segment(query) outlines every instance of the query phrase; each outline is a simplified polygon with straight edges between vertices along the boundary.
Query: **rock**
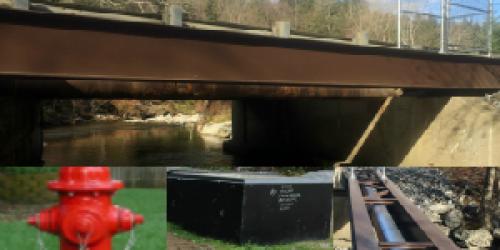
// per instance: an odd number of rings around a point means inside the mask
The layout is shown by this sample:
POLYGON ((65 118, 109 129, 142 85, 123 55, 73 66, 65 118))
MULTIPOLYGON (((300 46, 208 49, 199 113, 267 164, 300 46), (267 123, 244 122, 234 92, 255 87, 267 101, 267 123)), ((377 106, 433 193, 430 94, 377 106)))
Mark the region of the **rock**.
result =
POLYGON ((479 230, 466 230, 464 231, 466 235, 465 243, 467 247, 475 247, 486 248, 490 247, 493 240, 493 238, 491 234, 488 230, 481 229, 479 230))
POLYGON ((214 136, 222 138, 229 138, 231 135, 232 125, 231 121, 227 121, 229 122, 215 123, 210 123, 203 125, 200 132, 201 134, 206 135, 214 136))
POLYGON ((457 245, 458 246, 462 248, 466 248, 465 238, 466 240, 468 236, 467 233, 463 230, 453 230, 451 233, 451 237, 457 245))
MULTIPOLYGON (((150 118, 143 120, 146 122, 159 122, 176 125, 184 125, 192 123, 196 123, 200 121, 201 117, 199 114, 189 115, 181 114, 177 114, 173 116, 169 114, 165 115, 161 115, 150 118)), ((131 120, 131 122, 141 122, 142 120, 136 121, 138 120, 131 120)))
POLYGON ((96 114, 94 118, 94 120, 101 121, 115 121, 120 120, 120 117, 115 115, 106 115, 96 114))
POLYGON ((445 214, 451 211, 454 207, 452 204, 436 204, 429 206, 429 210, 440 215, 443 214, 445 214))
POLYGON ((456 209, 454 209, 452 210, 444 216, 444 224, 451 229, 454 229, 460 227, 462 223, 463 219, 463 215, 461 211, 456 209))
POLYGON ((450 190, 446 190, 444 193, 447 197, 451 198, 455 198, 456 196, 454 192, 450 190))
POLYGON ((458 200, 461 205, 471 205, 475 204, 475 202, 472 196, 468 195, 460 195, 458 200))

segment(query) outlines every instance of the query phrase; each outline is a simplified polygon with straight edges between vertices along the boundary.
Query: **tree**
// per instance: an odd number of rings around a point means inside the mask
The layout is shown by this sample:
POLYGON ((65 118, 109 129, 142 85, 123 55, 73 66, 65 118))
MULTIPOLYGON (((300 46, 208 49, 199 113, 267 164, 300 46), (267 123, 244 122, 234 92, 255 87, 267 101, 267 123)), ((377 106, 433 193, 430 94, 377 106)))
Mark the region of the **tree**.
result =
POLYGON ((486 229, 491 230, 493 229, 492 221, 492 217, 494 213, 497 206, 496 206, 500 200, 500 168, 494 168, 492 167, 487 169, 485 176, 482 194, 481 205, 481 212, 483 219, 483 224, 486 229))
POLYGON ((217 21, 218 19, 218 12, 216 0, 208 0, 208 2, 206 8, 206 15, 208 20, 211 21, 217 21))

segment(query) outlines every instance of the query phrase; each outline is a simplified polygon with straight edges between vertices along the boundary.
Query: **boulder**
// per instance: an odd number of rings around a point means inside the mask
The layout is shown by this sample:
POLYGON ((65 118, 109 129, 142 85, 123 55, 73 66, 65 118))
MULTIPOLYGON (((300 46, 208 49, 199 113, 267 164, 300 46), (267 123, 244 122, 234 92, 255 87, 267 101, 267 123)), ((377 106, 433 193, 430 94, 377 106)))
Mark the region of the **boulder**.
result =
POLYGON ((451 237, 457 246, 462 247, 460 248, 465 248, 467 247, 465 242, 465 238, 466 240, 468 236, 467 234, 464 230, 458 229, 451 231, 451 237))
POLYGON ((206 135, 214 136, 222 138, 229 138, 231 135, 232 124, 231 121, 227 121, 229 122, 213 123, 209 123, 204 125, 201 129, 201 134, 206 135))
POLYGON ((493 238, 491 234, 488 230, 482 229, 478 230, 465 230, 464 232, 466 236, 465 243, 467 247, 471 247, 488 248, 490 247, 493 240, 493 238))
POLYGON ((441 204, 436 204, 430 205, 428 209, 432 212, 440 215, 445 214, 449 212, 453 209, 454 209, 454 205, 452 204, 445 204, 439 203, 441 204))
POLYGON ((447 197, 452 199, 456 197, 456 194, 451 190, 446 190, 444 193, 447 197))
POLYGON ((451 229, 454 229, 460 227, 462 223, 463 219, 463 215, 461 211, 456 209, 453 209, 444 216, 444 224, 451 229))

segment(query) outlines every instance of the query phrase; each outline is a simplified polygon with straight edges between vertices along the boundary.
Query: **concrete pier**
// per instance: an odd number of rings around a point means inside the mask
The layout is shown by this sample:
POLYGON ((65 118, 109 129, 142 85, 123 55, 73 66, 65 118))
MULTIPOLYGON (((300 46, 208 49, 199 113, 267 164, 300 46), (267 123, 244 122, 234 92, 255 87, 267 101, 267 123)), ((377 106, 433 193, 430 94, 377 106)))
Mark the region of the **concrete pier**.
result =
POLYGON ((15 165, 28 165, 33 166, 42 165, 42 156, 43 142, 41 124, 41 108, 40 101, 36 99, 23 99, 7 97, 0 97, 0 138, 2 142, 0 149, 0 165, 4 166, 15 165))

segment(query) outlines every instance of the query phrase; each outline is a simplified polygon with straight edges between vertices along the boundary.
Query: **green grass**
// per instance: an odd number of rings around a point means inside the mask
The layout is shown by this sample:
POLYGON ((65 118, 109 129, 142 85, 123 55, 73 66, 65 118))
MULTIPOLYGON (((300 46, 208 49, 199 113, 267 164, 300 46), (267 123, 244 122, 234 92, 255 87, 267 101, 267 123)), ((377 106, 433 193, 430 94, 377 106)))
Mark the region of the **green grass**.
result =
POLYGON ((200 236, 182 229, 181 227, 171 223, 168 223, 168 232, 173 234, 178 237, 184 239, 189 240, 197 244, 207 245, 217 250, 302 250, 325 249, 333 249, 332 242, 331 240, 315 241, 306 241, 288 244, 277 245, 267 246, 250 244, 242 245, 237 245, 232 243, 214 239, 200 236))
MULTIPOLYGON (((118 191, 113 198, 113 203, 128 208, 145 216, 145 224, 136 227, 136 243, 133 249, 142 250, 162 250, 166 249, 166 219, 165 214, 166 194, 164 189, 139 189, 131 188, 118 191)), ((39 249, 36 242, 37 236, 37 231, 34 227, 29 226, 23 221, 6 222, 0 221, 0 250, 12 250, 39 249)), ((58 238, 46 233, 42 233, 43 240, 48 250, 55 250, 59 249, 58 238)), ((113 249, 123 249, 129 237, 128 231, 117 235, 113 239, 113 249)))

